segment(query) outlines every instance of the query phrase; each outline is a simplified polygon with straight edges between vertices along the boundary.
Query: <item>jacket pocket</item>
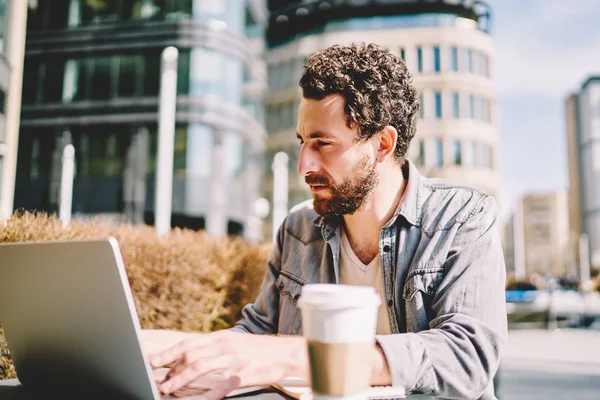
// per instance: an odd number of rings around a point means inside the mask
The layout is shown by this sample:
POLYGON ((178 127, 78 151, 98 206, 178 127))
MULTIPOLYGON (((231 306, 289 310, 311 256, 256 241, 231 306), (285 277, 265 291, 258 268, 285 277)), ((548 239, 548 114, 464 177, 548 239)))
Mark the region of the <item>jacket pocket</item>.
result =
POLYGON ((430 269, 419 270, 412 272, 407 278, 403 290, 403 298, 405 302, 407 329, 410 333, 429 329, 429 323, 435 318, 435 314, 432 308, 432 301, 438 286, 443 278, 443 269, 430 269))
POLYGON ((304 283, 301 279, 282 271, 277 280, 277 284, 279 291, 279 311, 278 334, 283 335, 301 335, 302 325, 301 316, 301 312, 298 306, 298 303, 304 283))
POLYGON ((443 278, 443 268, 439 267, 440 268, 430 268, 414 271, 409 274, 406 279, 403 290, 403 298, 408 301, 411 300, 420 292, 429 296, 433 296, 443 278))

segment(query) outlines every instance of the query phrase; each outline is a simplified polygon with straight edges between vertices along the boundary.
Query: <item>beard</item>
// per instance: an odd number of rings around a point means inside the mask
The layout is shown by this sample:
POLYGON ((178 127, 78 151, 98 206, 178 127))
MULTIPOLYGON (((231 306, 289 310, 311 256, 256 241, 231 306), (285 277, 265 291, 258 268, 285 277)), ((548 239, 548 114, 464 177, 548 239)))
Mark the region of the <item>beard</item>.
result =
POLYGON ((370 162, 368 155, 365 155, 352 170, 339 184, 335 183, 331 178, 321 175, 312 174, 304 178, 308 185, 313 184, 324 185, 330 190, 330 196, 325 197, 317 193, 313 194, 313 200, 314 210, 320 215, 324 217, 339 217, 345 215, 351 215, 361 208, 367 199, 379 182, 379 178, 376 168, 376 161, 370 162))

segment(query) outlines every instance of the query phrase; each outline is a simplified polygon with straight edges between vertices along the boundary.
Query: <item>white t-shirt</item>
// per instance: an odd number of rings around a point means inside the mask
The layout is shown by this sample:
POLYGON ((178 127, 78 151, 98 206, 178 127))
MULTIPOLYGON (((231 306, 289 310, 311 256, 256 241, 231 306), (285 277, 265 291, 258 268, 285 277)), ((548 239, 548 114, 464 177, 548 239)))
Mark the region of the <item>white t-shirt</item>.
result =
POLYGON ((363 264, 352 249, 343 226, 342 225, 341 229, 340 264, 340 284, 370 286, 375 288, 381 299, 381 303, 378 314, 377 329, 376 333, 379 335, 391 333, 389 320, 385 298, 379 252, 376 256, 368 265, 363 264))

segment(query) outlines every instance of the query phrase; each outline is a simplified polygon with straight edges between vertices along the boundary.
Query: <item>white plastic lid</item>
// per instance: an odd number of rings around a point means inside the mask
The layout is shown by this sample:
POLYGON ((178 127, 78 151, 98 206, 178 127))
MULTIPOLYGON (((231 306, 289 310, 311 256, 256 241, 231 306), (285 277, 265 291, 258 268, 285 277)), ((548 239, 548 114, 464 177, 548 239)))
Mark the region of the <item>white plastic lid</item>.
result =
POLYGON ((299 307, 312 307, 322 309, 338 309, 362 307, 379 307, 381 301, 380 296, 376 293, 375 288, 368 286, 333 284, 308 284, 303 286, 301 298, 299 300, 299 307))

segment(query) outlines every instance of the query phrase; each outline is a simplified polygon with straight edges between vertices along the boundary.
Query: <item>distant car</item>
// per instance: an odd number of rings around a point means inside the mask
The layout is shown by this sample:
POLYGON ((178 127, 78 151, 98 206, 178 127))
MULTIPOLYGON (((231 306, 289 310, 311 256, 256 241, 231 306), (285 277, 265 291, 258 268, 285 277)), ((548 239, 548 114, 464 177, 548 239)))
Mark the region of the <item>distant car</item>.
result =
POLYGON ((506 290, 506 302, 511 303, 534 303, 540 291, 534 290, 506 290))

